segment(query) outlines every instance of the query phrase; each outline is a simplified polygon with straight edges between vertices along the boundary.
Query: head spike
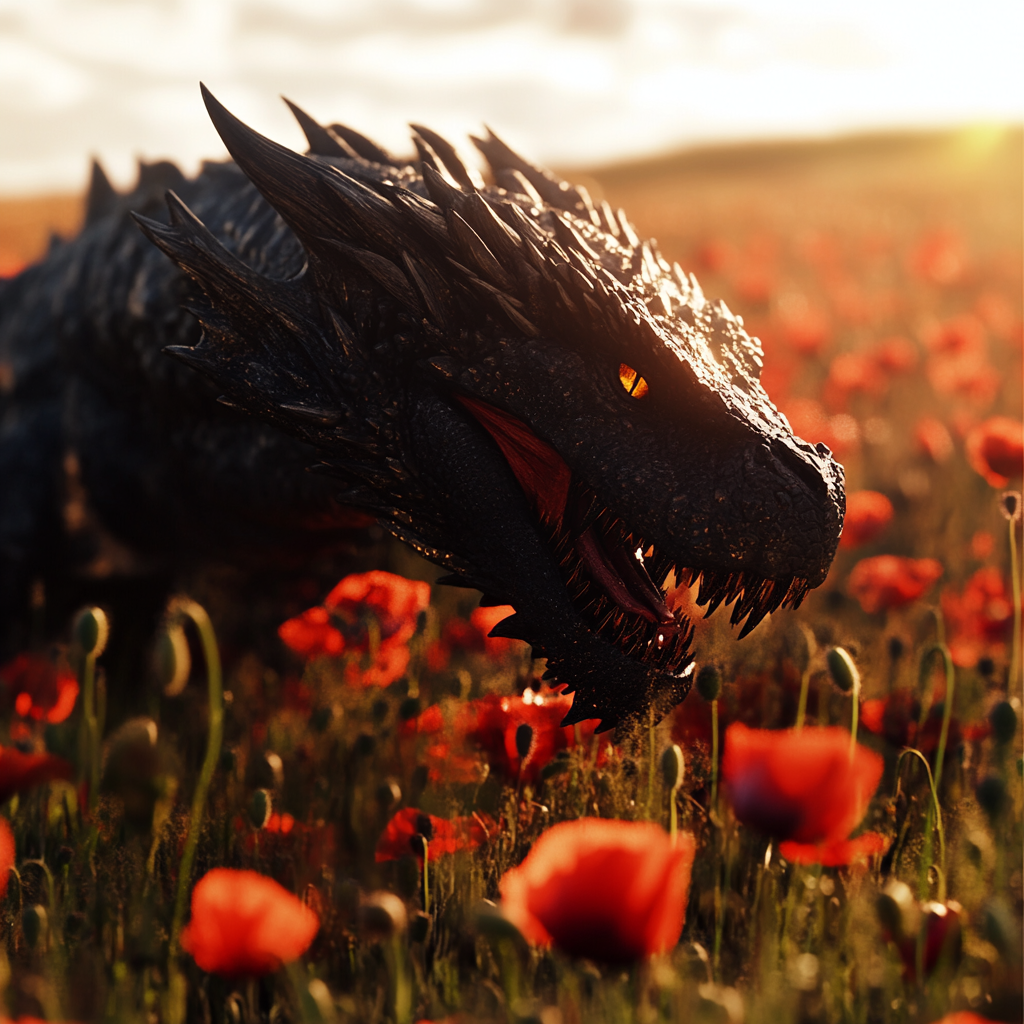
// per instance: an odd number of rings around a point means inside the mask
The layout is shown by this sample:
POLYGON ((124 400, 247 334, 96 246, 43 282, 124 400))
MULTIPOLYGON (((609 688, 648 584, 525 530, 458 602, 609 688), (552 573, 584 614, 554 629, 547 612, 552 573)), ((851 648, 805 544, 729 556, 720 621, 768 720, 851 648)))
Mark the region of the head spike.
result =
POLYGON ((89 226, 114 211, 117 203, 118 193, 113 187, 99 161, 94 158, 92 162, 90 184, 86 200, 85 225, 89 226))
POLYGON ((341 124, 333 123, 329 127, 332 132, 362 158, 371 162, 386 165, 394 165, 395 161, 386 151, 371 140, 353 129, 341 124))
POLYGON ((452 144, 435 132, 418 124, 409 125, 416 134, 426 141, 456 182, 466 191, 473 192, 483 187, 483 183, 479 176, 466 167, 452 144))
POLYGON ((307 139, 310 154, 329 157, 338 157, 351 159, 356 156, 350 149, 342 144, 331 132, 316 121, 301 108, 286 97, 281 96, 291 111, 307 139))

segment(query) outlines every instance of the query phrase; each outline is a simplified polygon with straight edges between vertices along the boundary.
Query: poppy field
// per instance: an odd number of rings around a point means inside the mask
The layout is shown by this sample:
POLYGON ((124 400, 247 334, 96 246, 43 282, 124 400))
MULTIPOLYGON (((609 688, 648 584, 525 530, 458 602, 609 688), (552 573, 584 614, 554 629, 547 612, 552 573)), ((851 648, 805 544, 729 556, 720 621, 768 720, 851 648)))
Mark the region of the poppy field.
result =
MULTIPOLYGON (((957 133, 720 150, 591 172, 582 179, 739 315, 765 346, 764 386, 803 439, 827 444, 845 466, 849 510, 830 578, 795 611, 776 612, 741 642, 722 608, 704 620, 699 581, 665 580, 670 601, 696 620, 694 688, 668 716, 598 732, 593 721, 561 727, 571 702, 522 642, 488 635, 513 608, 478 606, 480 594, 434 585, 440 571, 382 540, 338 580, 304 580, 227 609, 214 581, 197 581, 141 630, 97 580, 96 599, 55 630, 41 626, 0 672, 0 1021, 562 1024, 689 1021, 699 1024, 958 1024, 1022 1020, 1022 678, 1021 606, 1024 330, 1020 130, 977 129, 957 133)), ((2 273, 14 273, 27 253, 0 250, 2 273)), ((44 588, 31 595, 46 622, 44 588)))

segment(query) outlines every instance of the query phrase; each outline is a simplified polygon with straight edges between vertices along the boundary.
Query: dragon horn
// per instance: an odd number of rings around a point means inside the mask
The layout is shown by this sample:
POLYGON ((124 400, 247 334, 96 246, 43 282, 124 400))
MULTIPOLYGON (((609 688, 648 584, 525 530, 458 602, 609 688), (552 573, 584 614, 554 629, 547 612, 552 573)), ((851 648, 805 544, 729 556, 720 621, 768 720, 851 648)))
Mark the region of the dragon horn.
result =
POLYGON ((333 194, 323 186, 337 172, 313 159, 296 153, 254 131, 233 115, 201 84, 202 95, 212 122, 233 159, 263 196, 305 244, 329 233, 324 230, 326 225, 345 238, 351 237, 353 225, 343 209, 336 209, 326 199, 333 194))

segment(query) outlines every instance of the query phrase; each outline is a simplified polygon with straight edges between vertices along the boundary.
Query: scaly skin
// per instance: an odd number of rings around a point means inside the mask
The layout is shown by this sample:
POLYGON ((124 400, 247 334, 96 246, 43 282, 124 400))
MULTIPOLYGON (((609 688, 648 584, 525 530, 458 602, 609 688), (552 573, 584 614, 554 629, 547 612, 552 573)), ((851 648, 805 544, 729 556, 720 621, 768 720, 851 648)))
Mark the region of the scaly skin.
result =
POLYGON ((137 553, 197 557, 214 552, 253 562, 305 558, 340 542, 349 508, 364 510, 461 584, 517 609, 495 632, 525 640, 576 697, 566 723, 599 716, 606 727, 653 708, 657 714, 686 696, 692 671, 691 624, 663 601, 666 578, 700 580, 699 604, 735 601, 731 620, 747 630, 823 581, 836 549, 844 511, 843 472, 826 449, 797 439, 759 384, 762 350, 723 304, 707 302, 695 281, 638 239, 625 217, 523 160, 492 136, 478 142, 496 182, 485 187, 440 136, 416 127, 417 161, 398 161, 343 125, 324 128, 293 107, 312 148, 300 156, 249 130, 204 90, 208 109, 236 164, 210 166, 192 182, 164 166, 170 223, 158 217, 150 188, 125 199, 94 186, 92 225, 0 292, 0 356, 14 367, 0 442, 0 476, 19 497, 0 501, 0 536, 12 554, 2 584, 9 602, 57 545, 61 452, 76 451, 83 486, 100 525, 137 553), (124 210, 134 204, 144 236, 128 231, 124 210))

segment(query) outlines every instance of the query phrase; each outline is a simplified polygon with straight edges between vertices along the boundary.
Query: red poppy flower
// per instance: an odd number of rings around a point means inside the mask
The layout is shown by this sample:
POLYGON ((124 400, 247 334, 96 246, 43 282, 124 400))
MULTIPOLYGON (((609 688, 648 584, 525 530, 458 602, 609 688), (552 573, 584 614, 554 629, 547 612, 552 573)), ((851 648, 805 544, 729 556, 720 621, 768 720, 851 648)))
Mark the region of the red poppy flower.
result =
POLYGON ((918 935, 886 936, 895 944, 903 965, 904 973, 916 983, 921 983, 933 972, 944 953, 955 960, 959 960, 962 944, 961 905, 955 901, 944 903, 930 901, 920 904, 920 930, 923 934, 922 965, 924 978, 918 978, 918 935))
POLYGON ((415 808, 404 808, 392 816, 378 842, 374 858, 378 862, 393 860, 415 852, 411 841, 415 835, 420 834, 428 837, 428 856, 430 860, 462 850, 472 850, 483 844, 496 830, 495 824, 486 815, 476 814, 449 820, 425 814, 415 808))
POLYGON ((751 729, 738 722, 726 730, 722 773, 736 817, 745 825, 781 841, 779 851, 783 857, 796 862, 833 866, 847 864, 884 850, 887 844, 882 836, 870 832, 851 840, 847 836, 861 822, 881 778, 884 758, 862 746, 856 746, 851 759, 849 732, 837 727, 772 730, 751 729))
POLYGON ((6 819, 0 817, 0 898, 4 895, 8 886, 10 871, 15 865, 16 859, 16 850, 14 837, 11 829, 6 819))
POLYGON ((966 267, 967 257, 963 243, 959 236, 949 231, 939 230, 926 235, 915 248, 910 259, 910 267, 922 280, 941 285, 953 284, 963 276, 966 267))
POLYGON ((402 646, 415 632, 417 616, 429 605, 430 587, 426 582, 409 580, 384 571, 371 572, 351 575, 342 579, 326 597, 323 604, 283 623, 279 629, 279 636, 295 652, 305 657, 324 655, 335 656, 348 651, 366 652, 370 646, 370 623, 376 624, 378 646, 402 646))
POLYGON ((695 844, 692 835, 681 833, 674 844, 664 829, 652 823, 607 819, 584 818, 555 825, 537 838, 523 863, 503 874, 499 885, 504 913, 531 943, 542 945, 553 943, 568 954, 606 963, 627 963, 672 949, 678 942, 684 922, 695 844))
POLYGON ((918 362, 918 351, 914 344, 906 338, 901 336, 896 336, 883 340, 875 349, 874 358, 880 369, 888 373, 905 373, 914 369, 918 362))
POLYGON ((181 934, 181 947, 189 952, 202 970, 231 978, 264 975, 297 958, 309 948, 319 928, 319 920, 315 912, 271 878, 252 871, 218 868, 210 871, 197 883, 192 895, 192 918, 181 934))
POLYGON ((961 667, 974 667, 982 656, 1004 649, 1011 628, 1013 611, 1011 594, 1002 573, 994 565, 977 569, 959 594, 949 586, 942 591, 941 604, 949 635, 949 648, 955 664, 961 667))
POLYGON ((493 659, 501 660, 510 654, 524 649, 524 641, 508 638, 489 636, 491 630, 500 622, 514 613, 514 608, 508 604, 486 607, 478 607, 471 612, 470 623, 483 635, 485 652, 493 659))
POLYGON ((861 560, 850 573, 848 584, 849 593, 859 601, 864 612, 873 613, 886 609, 901 607, 919 598, 941 577, 943 570, 941 563, 933 559, 915 559, 891 555, 881 555, 861 560))
POLYGON ((863 490, 847 494, 847 507, 839 546, 847 548, 854 548, 874 540, 883 532, 893 518, 894 510, 891 502, 885 495, 875 491, 863 490))
POLYGON ((288 647, 301 656, 308 658, 340 655, 346 646, 342 633, 332 624, 329 612, 322 605, 309 609, 298 616, 288 620, 279 627, 278 634, 288 647))
POLYGON ((0 669, 0 679, 14 698, 15 711, 21 716, 54 724, 65 721, 73 710, 79 691, 78 681, 65 663, 55 663, 49 658, 38 654, 21 653, 0 669))
POLYGON ((513 639, 489 636, 490 631, 501 621, 514 613, 514 609, 508 605, 475 608, 468 619, 454 618, 445 623, 441 636, 427 651, 428 667, 433 671, 441 671, 446 668, 453 653, 459 651, 485 653, 494 660, 502 660, 511 652, 524 649, 524 642, 513 639))
POLYGON ((970 545, 972 557, 979 561, 984 561, 991 557, 995 549, 995 539, 991 532, 984 530, 979 530, 973 534, 970 545))
POLYGON ((914 440, 918 449, 936 464, 943 464, 953 453, 953 442, 948 429, 941 421, 934 417, 924 416, 919 419, 914 430, 914 440))
POLYGON ((835 454, 840 455, 855 449, 859 443, 860 432, 856 420, 849 415, 841 414, 829 417, 819 402, 806 398, 797 398, 779 406, 781 411, 785 414, 796 434, 811 443, 825 443, 835 454))
POLYGON ((389 641, 380 644, 375 657, 367 653, 347 666, 345 672, 345 680, 348 685, 363 688, 374 686, 387 687, 405 675, 410 659, 410 651, 404 642, 397 643, 389 641))
POLYGON ((872 354, 865 352, 845 352, 836 356, 832 361, 825 387, 830 406, 837 409, 843 409, 850 395, 856 393, 877 396, 884 394, 888 384, 886 377, 872 354))
POLYGON ((996 416, 988 419, 969 432, 965 440, 965 449, 968 460, 973 469, 985 478, 990 485, 997 488, 1005 487, 1012 479, 1020 477, 1024 466, 1024 425, 1021 421, 1003 416, 996 416))
POLYGON ((455 732, 462 740, 476 745, 485 752, 492 770, 507 778, 533 782, 539 777, 541 769, 551 761, 557 752, 575 746, 578 739, 584 746, 589 746, 599 723, 598 719, 584 720, 576 727, 562 727, 561 722, 571 707, 571 696, 543 686, 538 692, 528 688, 521 696, 509 697, 487 695, 464 705, 456 719, 455 732), (520 758, 517 746, 517 733, 524 724, 532 729, 530 746, 525 757, 520 758))
POLYGON ((0 803, 4 802, 16 793, 25 791, 43 783, 60 779, 70 780, 74 773, 71 764, 62 758, 48 753, 23 753, 15 747, 0 747, 0 803))

